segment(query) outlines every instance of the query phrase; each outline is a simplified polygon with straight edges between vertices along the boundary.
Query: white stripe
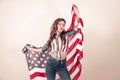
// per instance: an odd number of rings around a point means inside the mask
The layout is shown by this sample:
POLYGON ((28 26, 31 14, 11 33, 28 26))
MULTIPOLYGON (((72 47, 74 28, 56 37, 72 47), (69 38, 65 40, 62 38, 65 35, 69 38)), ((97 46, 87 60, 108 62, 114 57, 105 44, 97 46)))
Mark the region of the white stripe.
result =
MULTIPOLYGON (((51 44, 51 49, 52 47, 51 52, 54 52, 54 48, 55 46, 53 41, 51 44)), ((50 54, 51 54, 51 53, 50 52, 50 54)))
POLYGON ((56 74, 56 79, 60 78, 58 74, 56 74))
POLYGON ((41 72, 45 73, 45 68, 34 68, 28 72, 30 73, 28 74, 34 74, 32 73, 38 72, 43 73, 41 72))
POLYGON ((83 59, 82 60, 81 58, 80 63, 83 64, 83 59))
POLYGON ((31 80, 47 80, 47 78, 46 77, 42 78, 44 77, 36 77, 33 79, 31 80))
POLYGON ((78 28, 80 28, 82 31, 83 27, 81 24, 82 23, 79 23, 78 28))
POLYGON ((59 36, 58 41, 59 44, 57 45, 59 46, 59 50, 61 50, 62 41, 59 36))
POLYGON ((77 44, 76 48, 81 51, 83 50, 83 46, 81 44, 77 44))
POLYGON ((57 51, 57 46, 54 38, 53 42, 54 46, 54 49, 52 50, 57 51))
POLYGON ((84 28, 81 24, 82 23, 79 23, 80 25, 77 27, 80 28, 82 33, 84 33, 84 28))
POLYGON ((75 27, 78 23, 79 25, 77 18, 75 18, 74 25, 75 27))

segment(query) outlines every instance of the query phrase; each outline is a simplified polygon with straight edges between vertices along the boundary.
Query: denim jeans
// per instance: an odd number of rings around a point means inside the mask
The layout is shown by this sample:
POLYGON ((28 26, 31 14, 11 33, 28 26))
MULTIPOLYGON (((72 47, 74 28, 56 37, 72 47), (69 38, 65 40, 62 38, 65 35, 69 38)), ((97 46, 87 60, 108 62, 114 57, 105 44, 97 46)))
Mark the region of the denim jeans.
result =
POLYGON ((57 60, 51 57, 50 57, 47 62, 46 65, 46 72, 47 80, 55 80, 56 78, 56 72, 57 72, 61 79, 62 80, 71 80, 69 73, 67 69, 66 63, 66 59, 62 60, 57 60))

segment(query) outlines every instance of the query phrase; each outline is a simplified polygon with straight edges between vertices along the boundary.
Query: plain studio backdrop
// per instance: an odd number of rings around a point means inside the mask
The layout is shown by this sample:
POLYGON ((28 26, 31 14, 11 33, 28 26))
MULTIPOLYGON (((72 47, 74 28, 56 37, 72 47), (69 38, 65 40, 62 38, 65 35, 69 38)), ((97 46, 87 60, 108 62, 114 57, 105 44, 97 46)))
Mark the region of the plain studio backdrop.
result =
POLYGON ((82 72, 80 78, 80 80, 120 80, 120 27, 120 0, 0 0, 0 80, 29 80, 29 78, 28 69, 25 57, 21 50, 26 43, 30 43, 36 46, 41 46, 47 41, 49 34, 50 27, 52 23, 56 18, 61 17, 65 18, 67 22, 66 29, 69 26, 71 13, 70 15, 72 4, 74 3, 77 5, 80 11, 80 15, 83 19, 85 28, 84 29, 85 40, 84 43, 84 56, 82 61, 83 69, 82 67, 82 72))

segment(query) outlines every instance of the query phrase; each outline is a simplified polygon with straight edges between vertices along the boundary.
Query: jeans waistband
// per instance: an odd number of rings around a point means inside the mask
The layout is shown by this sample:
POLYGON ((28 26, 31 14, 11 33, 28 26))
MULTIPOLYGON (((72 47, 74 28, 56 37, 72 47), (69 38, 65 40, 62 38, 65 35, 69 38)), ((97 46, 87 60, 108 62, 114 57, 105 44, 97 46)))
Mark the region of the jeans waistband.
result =
POLYGON ((62 60, 58 60, 54 58, 51 56, 50 55, 49 59, 55 61, 59 62, 63 61, 61 62, 66 61, 66 59, 62 60))

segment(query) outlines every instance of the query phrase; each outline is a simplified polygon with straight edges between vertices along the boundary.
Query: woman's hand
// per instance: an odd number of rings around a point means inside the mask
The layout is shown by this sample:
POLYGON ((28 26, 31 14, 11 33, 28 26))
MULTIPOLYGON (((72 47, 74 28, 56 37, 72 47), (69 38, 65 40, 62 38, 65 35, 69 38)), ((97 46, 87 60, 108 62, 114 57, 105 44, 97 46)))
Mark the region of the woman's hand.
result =
POLYGON ((26 45, 25 47, 29 50, 34 51, 40 53, 42 52, 41 48, 39 49, 31 48, 31 47, 26 45))
POLYGON ((75 9, 73 9, 78 19, 80 17, 79 10, 77 6, 75 5, 73 5, 73 8, 75 9))
POLYGON ((75 5, 73 5, 73 9, 77 19, 77 22, 75 26, 73 27, 78 28, 79 22, 79 20, 80 16, 78 7, 75 5))

